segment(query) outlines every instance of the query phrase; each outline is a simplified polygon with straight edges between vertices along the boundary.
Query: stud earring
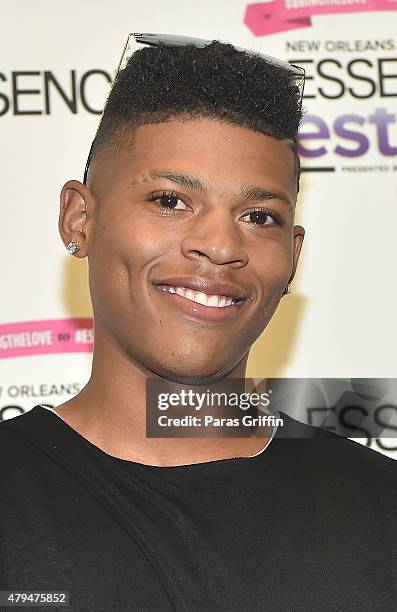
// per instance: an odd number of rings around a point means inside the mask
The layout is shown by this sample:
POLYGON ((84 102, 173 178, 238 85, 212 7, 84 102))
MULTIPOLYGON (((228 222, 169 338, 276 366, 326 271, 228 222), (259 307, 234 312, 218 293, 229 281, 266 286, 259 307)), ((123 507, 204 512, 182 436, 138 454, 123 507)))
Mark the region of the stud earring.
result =
POLYGON ((285 286, 282 296, 283 294, 283 296, 291 293, 290 284, 289 283, 285 286))
POLYGON ((66 246, 67 251, 72 255, 76 253, 79 249, 79 245, 76 242, 72 241, 66 246))

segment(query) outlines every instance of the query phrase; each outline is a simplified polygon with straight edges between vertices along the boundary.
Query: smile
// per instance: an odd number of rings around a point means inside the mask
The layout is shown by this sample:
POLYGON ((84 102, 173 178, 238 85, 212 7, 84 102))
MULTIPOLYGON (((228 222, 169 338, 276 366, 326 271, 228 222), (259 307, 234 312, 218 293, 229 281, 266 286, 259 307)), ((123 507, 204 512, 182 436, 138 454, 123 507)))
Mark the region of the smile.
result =
POLYGON ((167 285, 159 285, 159 288, 166 292, 177 294, 182 297, 193 302, 209 307, 218 308, 224 308, 236 304, 241 301, 227 296, 219 295, 211 295, 183 287, 175 287, 167 285))

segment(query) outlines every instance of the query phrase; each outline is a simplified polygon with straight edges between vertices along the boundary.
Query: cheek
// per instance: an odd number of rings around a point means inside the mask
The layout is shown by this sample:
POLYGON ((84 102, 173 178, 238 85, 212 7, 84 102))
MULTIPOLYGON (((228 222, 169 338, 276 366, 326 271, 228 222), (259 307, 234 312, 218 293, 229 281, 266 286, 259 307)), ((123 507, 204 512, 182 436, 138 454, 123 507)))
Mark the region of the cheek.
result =
POLYGON ((262 294, 261 296, 265 301, 272 300, 274 294, 283 288, 288 281, 291 273, 292 259, 292 248, 288 241, 270 241, 266 244, 263 244, 263 249, 257 250, 251 259, 252 267, 256 274, 258 286, 262 294))
POLYGON ((99 295, 102 301, 110 301, 114 307, 121 307, 124 297, 128 300, 137 293, 134 289, 139 287, 139 281, 146 276, 148 269, 152 268, 161 257, 175 247, 175 239, 171 231, 166 233, 158 228, 155 223, 143 222, 131 216, 119 221, 105 224, 98 224, 98 229, 94 234, 90 249, 89 259, 90 279, 90 284, 92 291, 99 295))

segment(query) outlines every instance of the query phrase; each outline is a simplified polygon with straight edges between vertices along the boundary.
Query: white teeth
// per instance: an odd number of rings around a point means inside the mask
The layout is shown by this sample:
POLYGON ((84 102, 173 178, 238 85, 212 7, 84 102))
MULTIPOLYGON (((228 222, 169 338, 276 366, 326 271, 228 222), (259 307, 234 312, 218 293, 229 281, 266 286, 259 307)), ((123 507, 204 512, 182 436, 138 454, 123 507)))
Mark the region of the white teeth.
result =
POLYGON ((214 295, 207 298, 207 306, 220 306, 220 300, 223 298, 219 298, 215 295, 214 295))
POLYGON ((184 297, 193 301, 194 301, 195 295, 194 297, 194 292, 190 290, 186 290, 185 293, 184 297))
POLYGON ((201 292, 196 292, 194 295, 193 301, 197 302, 204 305, 211 305, 209 304, 208 303, 208 299, 207 295, 201 292))
POLYGON ((205 305, 209 307, 224 307, 232 305, 234 299, 225 296, 219 295, 208 295, 204 293, 199 291, 195 291, 182 287, 175 287, 163 285, 161 287, 162 290, 172 293, 176 293, 181 296, 192 301, 205 305))

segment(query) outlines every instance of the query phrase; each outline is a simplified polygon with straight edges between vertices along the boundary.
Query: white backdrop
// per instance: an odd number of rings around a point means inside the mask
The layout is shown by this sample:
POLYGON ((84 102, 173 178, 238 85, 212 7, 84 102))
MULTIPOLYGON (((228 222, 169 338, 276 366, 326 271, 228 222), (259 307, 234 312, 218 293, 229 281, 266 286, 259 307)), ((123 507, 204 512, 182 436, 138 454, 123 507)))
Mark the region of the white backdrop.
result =
MULTIPOLYGON (((89 378, 91 355, 90 319, 92 315, 88 294, 86 262, 68 256, 57 231, 59 192, 66 179, 82 177, 86 159, 108 88, 127 34, 134 31, 173 33, 228 41, 240 46, 257 49, 304 66, 308 75, 304 105, 308 109, 301 130, 302 166, 324 170, 304 172, 296 219, 307 230, 298 273, 290 296, 284 298, 270 325, 251 351, 248 377, 397 377, 396 345, 397 288, 395 283, 397 210, 397 138, 396 115, 397 83, 397 15, 385 1, 371 4, 372 12, 349 12, 348 5, 341 16, 335 3, 316 16, 315 2, 285 3, 280 0, 249 7, 243 0, 192 1, 82 0, 21 0, 16 3, 2 3, 0 34, 1 301, 0 306, 0 418, 9 418, 40 403, 60 405, 78 391, 89 378), (298 13, 304 27, 291 27, 284 12, 306 4, 313 6, 298 13), (272 19, 262 19, 268 5, 272 19)), ((397 438, 388 445, 397 449, 397 438)))

